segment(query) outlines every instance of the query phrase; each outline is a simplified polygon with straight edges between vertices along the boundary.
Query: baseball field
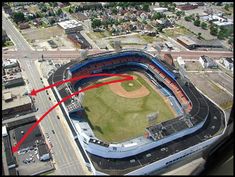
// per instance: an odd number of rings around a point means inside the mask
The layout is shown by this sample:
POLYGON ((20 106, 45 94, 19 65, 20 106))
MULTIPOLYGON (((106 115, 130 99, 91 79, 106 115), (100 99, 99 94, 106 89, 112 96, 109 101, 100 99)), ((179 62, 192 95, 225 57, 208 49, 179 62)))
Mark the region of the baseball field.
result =
MULTIPOLYGON (((155 112, 159 112, 159 115, 157 119, 158 123, 174 118, 174 114, 172 110, 161 95, 160 95, 139 75, 135 73, 128 73, 129 75, 131 74, 135 79, 131 81, 126 81, 121 83, 117 83, 103 86, 95 89, 90 90, 86 92, 84 97, 83 104, 84 109, 91 127, 94 132, 96 137, 106 142, 119 142, 137 137, 143 135, 146 127, 148 126, 148 121, 146 117, 149 114, 155 112)), ((115 80, 121 78, 115 77, 113 78, 108 78, 108 80, 115 80)))

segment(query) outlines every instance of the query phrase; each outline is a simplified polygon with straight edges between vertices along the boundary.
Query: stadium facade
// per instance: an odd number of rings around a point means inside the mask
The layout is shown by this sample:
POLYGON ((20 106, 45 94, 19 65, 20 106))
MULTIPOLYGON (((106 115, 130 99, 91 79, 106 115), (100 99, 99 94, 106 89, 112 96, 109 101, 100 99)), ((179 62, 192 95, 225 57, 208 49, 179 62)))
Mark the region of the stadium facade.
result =
MULTIPOLYGON (((101 174, 120 175, 147 174, 158 169, 163 168, 197 152, 205 150, 223 134, 226 128, 226 121, 224 112, 216 105, 199 91, 189 80, 182 78, 180 74, 171 67, 164 63, 156 57, 146 52, 135 50, 128 50, 116 53, 113 52, 89 56, 88 58, 82 61, 71 61, 57 70, 48 80, 50 84, 73 77, 83 75, 101 73, 121 73, 129 71, 137 71, 143 73, 165 97, 169 99, 178 115, 176 118, 161 123, 156 125, 147 127, 145 135, 131 140, 119 143, 109 143, 103 142, 96 137, 87 123, 82 121, 79 116, 79 112, 83 110, 82 103, 83 94, 80 94, 66 101, 60 106, 65 116, 74 138, 83 156, 84 161, 94 174, 101 174)), ((87 85, 103 77, 93 77, 58 86, 52 89, 58 101, 87 85)))

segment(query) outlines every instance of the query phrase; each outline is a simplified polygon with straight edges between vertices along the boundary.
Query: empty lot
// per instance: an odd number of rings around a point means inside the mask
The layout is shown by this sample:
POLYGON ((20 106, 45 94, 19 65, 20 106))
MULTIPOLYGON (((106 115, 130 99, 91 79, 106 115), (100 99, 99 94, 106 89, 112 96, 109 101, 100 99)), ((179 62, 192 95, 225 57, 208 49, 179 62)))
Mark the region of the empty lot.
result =
POLYGON ((233 83, 231 83, 224 80, 226 79, 220 78, 222 73, 217 73, 219 72, 215 73, 187 73, 190 78, 190 79, 195 85, 195 86, 210 98, 213 100, 224 109, 226 109, 231 108, 231 107, 233 103, 233 96, 226 91, 225 91, 220 87, 220 83, 223 82, 226 89, 229 90, 233 89, 233 83), (226 86, 225 84, 226 82, 226 86))

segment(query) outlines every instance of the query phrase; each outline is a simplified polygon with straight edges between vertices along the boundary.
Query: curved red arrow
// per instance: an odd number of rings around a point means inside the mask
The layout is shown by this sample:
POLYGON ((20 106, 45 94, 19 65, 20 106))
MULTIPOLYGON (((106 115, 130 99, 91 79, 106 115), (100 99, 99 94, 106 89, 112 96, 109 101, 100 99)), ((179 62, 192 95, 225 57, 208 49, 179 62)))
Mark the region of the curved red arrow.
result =
MULTIPOLYGON (((23 136, 20 140, 15 146, 12 146, 12 151, 13 153, 17 151, 19 151, 18 150, 20 146, 33 130, 47 115, 48 114, 59 105, 70 98, 82 92, 84 92, 88 90, 100 87, 106 85, 114 83, 121 82, 129 80, 133 80, 133 77, 128 75, 116 74, 95 74, 91 75, 85 75, 78 78, 86 78, 96 76, 119 76, 125 78, 123 79, 116 80, 100 83, 90 86, 89 86, 74 93, 65 97, 56 104, 54 105, 38 119, 29 129, 23 136)), ((49 88, 49 85, 47 89, 53 87, 53 85, 55 86, 55 84, 52 84, 49 88)), ((47 87, 43 88, 45 90, 46 88, 47 87)), ((71 81, 73 78, 69 80, 71 81)), ((60 84, 55 83, 58 85, 60 84)), ((59 83, 61 83, 60 81, 59 83)))
POLYGON ((91 77, 96 76, 118 76, 122 77, 124 76, 133 77, 131 76, 119 74, 110 74, 104 73, 102 74, 97 74, 87 75, 83 75, 78 77, 74 77, 69 79, 57 82, 54 84, 52 84, 48 86, 37 90, 33 89, 30 94, 32 96, 36 96, 37 94, 38 93, 47 89, 63 84, 67 82, 69 82, 77 80, 91 77))

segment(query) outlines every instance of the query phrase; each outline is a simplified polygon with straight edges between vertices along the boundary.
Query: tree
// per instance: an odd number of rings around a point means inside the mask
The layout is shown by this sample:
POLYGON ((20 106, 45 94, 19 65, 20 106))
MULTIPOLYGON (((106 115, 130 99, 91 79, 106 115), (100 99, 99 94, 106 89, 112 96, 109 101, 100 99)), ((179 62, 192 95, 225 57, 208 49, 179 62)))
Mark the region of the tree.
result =
POLYGON ((206 22, 202 22, 201 24, 201 28, 206 30, 207 28, 208 27, 206 22))
POLYGON ((44 4, 44 6, 42 6, 41 11, 43 12, 47 12, 47 8, 44 4))
POLYGON ((228 42, 230 45, 233 44, 233 37, 229 38, 228 42))
POLYGON ((200 20, 195 20, 194 23, 195 26, 200 26, 200 22, 201 24, 200 20))
POLYGON ((101 20, 97 19, 94 19, 92 22, 92 28, 100 27, 102 23, 101 20))
POLYGON ((227 29, 223 27, 221 27, 219 32, 218 35, 218 39, 223 39, 228 37, 229 36, 229 32, 228 29, 227 29))
POLYGON ((68 11, 71 15, 73 12, 73 10, 71 6, 68 11))
POLYGON ((154 20, 159 19, 160 19, 164 16, 160 13, 159 12, 155 13, 154 12, 153 18, 154 20))
POLYGON ((191 18, 188 16, 186 16, 184 17, 185 21, 191 21, 191 18))
POLYGON ((149 4, 146 4, 146 2, 143 6, 143 10, 147 12, 149 12, 149 4))
POLYGON ((18 24, 20 22, 24 22, 25 20, 24 14, 21 12, 14 12, 13 14, 13 18, 14 22, 18 24))
POLYGON ((201 39, 201 33, 199 31, 198 35, 198 39, 201 39))
POLYGON ((169 6, 168 9, 168 11, 173 12, 175 12, 175 7, 173 6, 169 6))
POLYGON ((177 11, 176 14, 177 16, 181 16, 181 11, 177 11))
POLYGON ((228 4, 227 3, 224 7, 225 10, 228 11, 229 11, 229 9, 230 5, 228 4))
POLYGON ((210 34, 216 36, 217 36, 218 32, 218 27, 214 25, 213 24, 210 28, 210 34))
POLYGON ((118 12, 116 8, 117 7, 113 7, 112 9, 112 13, 116 15, 118 12))
POLYGON ((61 7, 59 10, 58 8, 57 15, 59 16, 63 13, 61 7))

